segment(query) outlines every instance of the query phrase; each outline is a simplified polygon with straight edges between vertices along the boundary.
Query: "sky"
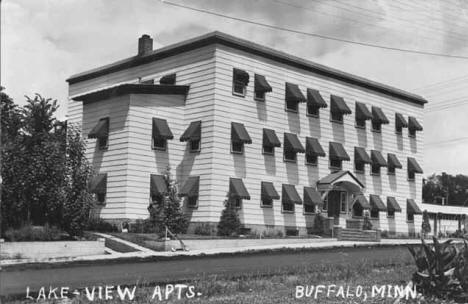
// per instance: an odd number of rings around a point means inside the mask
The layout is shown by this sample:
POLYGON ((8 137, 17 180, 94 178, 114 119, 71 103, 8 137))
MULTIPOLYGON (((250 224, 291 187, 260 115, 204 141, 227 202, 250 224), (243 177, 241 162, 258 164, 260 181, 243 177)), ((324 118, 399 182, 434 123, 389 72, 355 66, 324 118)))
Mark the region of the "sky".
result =
POLYGON ((430 102, 425 107, 424 130, 425 141, 424 160, 425 176, 433 173, 468 174, 468 133, 468 118, 468 58, 456 58, 445 56, 432 56, 363 46, 279 30, 225 18, 171 5, 173 3, 283 28, 369 44, 434 53, 468 57, 468 0, 419 0, 413 1, 391 0, 313 0, 309 1, 293 0, 166 0, 2 0, 1 5, 1 84, 17 104, 24 104, 25 95, 32 96, 36 93, 58 100, 60 105, 58 118, 66 119, 67 86, 66 79, 74 74, 135 55, 137 50, 137 38, 145 33, 153 37, 157 48, 216 30, 249 40, 325 65, 422 95, 430 102))

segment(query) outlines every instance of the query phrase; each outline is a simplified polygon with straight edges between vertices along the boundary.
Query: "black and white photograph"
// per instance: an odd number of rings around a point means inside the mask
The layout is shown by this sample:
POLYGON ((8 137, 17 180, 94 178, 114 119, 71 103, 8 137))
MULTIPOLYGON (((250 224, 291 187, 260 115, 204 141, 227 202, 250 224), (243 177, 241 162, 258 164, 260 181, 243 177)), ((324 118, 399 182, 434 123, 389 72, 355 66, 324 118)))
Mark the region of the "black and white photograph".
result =
POLYGON ((133 0, 0 0, 1 199, 0 204, 0 303, 195 303, 327 303, 468 303, 468 2, 460 0, 133 0))

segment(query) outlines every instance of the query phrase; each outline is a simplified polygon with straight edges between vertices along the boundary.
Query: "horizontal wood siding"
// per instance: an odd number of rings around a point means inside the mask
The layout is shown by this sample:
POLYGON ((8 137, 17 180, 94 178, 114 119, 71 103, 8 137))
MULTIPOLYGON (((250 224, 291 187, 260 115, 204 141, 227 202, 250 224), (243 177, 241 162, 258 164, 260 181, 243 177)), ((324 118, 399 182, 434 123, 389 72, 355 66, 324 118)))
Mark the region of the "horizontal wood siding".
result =
MULTIPOLYGON (((365 194, 379 194, 386 203, 386 196, 395 196, 403 209, 403 213, 396 213, 394 223, 388 224, 385 213, 381 212, 381 226, 385 231, 392 225, 401 233, 413 229, 406 221, 406 198, 413 198, 417 203, 421 203, 422 178, 420 174, 416 175, 416 182, 408 182, 406 170, 408 156, 416 158, 423 168, 423 132, 418 132, 415 139, 408 137, 407 129, 403 129, 403 137, 395 134, 394 116, 396 112, 416 117, 423 126, 423 107, 411 103, 323 77, 223 46, 218 45, 216 56, 215 132, 214 137, 215 144, 213 164, 214 168, 213 190, 218 201, 222 202, 226 196, 230 177, 242 178, 251 196, 251 200, 244 200, 244 205, 240 212, 242 221, 247 224, 283 225, 303 227, 311 224, 311 217, 303 215, 302 205, 296 205, 295 214, 286 214, 281 212, 281 200, 275 200, 273 208, 260 208, 260 181, 272 181, 279 193, 283 183, 294 184, 302 198, 304 186, 315 185, 317 180, 329 174, 328 160, 328 145, 330 141, 341 142, 352 159, 348 162, 343 162, 343 169, 354 172, 354 146, 364 147, 369 154, 371 149, 380 150, 386 158, 387 153, 395 153, 403 165, 403 169, 396 169, 396 176, 389 176, 383 167, 381 176, 370 176, 370 165, 366 165, 366 174, 356 174, 365 186, 365 194), (283 148, 275 148, 275 157, 262 155, 262 131, 263 127, 275 130, 282 143, 284 132, 296 133, 304 146, 306 136, 318 138, 327 155, 319 158, 318 167, 305 166, 305 154, 298 154, 297 164, 283 162, 283 148), (319 119, 306 116, 306 103, 300 103, 298 113, 285 112, 285 82, 296 83, 306 96, 306 88, 318 89, 329 107, 321 110, 319 119), (391 123, 382 127, 382 133, 374 133, 368 120, 366 130, 355 129, 355 101, 365 103, 369 108, 373 105, 381 107, 391 123), (243 123, 252 138, 253 144, 246 144, 244 155, 230 154, 230 122, 243 123), (330 97, 331 93, 343 97, 353 113, 344 117, 344 124, 330 123, 330 97), (243 69, 249 73, 250 79, 245 98, 232 95, 232 68, 243 69), (253 96, 254 80, 254 73, 264 75, 273 89, 272 93, 267 93, 265 102, 255 101, 253 96)), ((219 218, 223 204, 219 204, 213 211, 213 221, 219 218)), ((415 216, 414 228, 420 230, 420 216, 415 216)))

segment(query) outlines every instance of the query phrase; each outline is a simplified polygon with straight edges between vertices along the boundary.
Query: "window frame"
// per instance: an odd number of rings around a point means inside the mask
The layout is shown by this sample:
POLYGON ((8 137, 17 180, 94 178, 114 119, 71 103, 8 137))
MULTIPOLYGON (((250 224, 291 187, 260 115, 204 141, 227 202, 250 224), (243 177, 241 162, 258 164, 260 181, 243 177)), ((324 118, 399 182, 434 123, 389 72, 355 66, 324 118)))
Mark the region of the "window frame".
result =
POLYGON ((416 178, 415 177, 415 172, 410 172, 412 171, 407 170, 407 180, 413 182, 414 182, 416 178))
POLYGON ((329 159, 329 169, 336 170, 342 170, 342 162, 343 162, 342 160, 334 159, 329 159), (339 162, 339 166, 336 166, 332 165, 332 162, 339 162))
POLYGON ((234 68, 233 72, 232 81, 232 93, 234 96, 245 97, 247 92, 247 85, 242 81, 237 79, 238 76, 237 75, 234 68), (242 92, 240 92, 236 91, 236 88, 239 88, 242 87, 242 92))
POLYGON ((346 214, 347 212, 348 201, 347 198, 347 192, 343 191, 341 191, 340 194, 340 213, 342 214, 346 214), (343 201, 343 197, 345 198, 343 201))
POLYGON ((399 125, 395 124, 395 134, 398 135, 402 135, 403 133, 403 127, 401 126, 397 126, 399 125))
POLYGON ((414 223, 414 213, 408 213, 407 211, 406 216, 406 221, 409 223, 414 223))
POLYGON ((362 162, 355 161, 354 164, 354 171, 357 173, 361 174, 365 174, 365 164, 366 163, 362 162), (359 166, 358 165, 363 167, 361 168, 362 167, 357 167, 359 166))
POLYGON ((320 107, 314 106, 310 105, 312 104, 307 103, 306 108, 306 115, 310 117, 319 118, 320 116, 320 107), (310 109, 314 109, 315 111, 316 112, 311 112, 310 109))
POLYGON ((390 175, 396 175, 396 168, 392 166, 387 166, 387 174, 390 175))
POLYGON ((293 113, 298 113, 299 111, 299 102, 291 100, 290 101, 286 100, 285 101, 285 111, 293 113), (295 106, 295 108, 290 108, 289 106, 290 104, 294 104, 295 106))
POLYGON ((186 204, 187 208, 195 209, 199 207, 198 206, 199 196, 193 196, 191 197, 187 197, 186 200, 186 204), (193 200, 195 200, 195 204, 192 204, 193 200))
POLYGON ((190 152, 193 153, 200 152, 201 150, 201 140, 199 139, 197 140, 190 140, 189 142, 190 148, 190 152), (195 143, 198 143, 197 147, 195 150, 193 144, 195 143))
POLYGON ((382 166, 378 165, 371 164, 371 175, 376 176, 380 176, 381 174, 381 167, 382 166))
POLYGON ((263 208, 273 208, 273 199, 269 198, 262 197, 260 203, 260 207, 263 208), (266 205, 265 202, 268 202, 266 205))
POLYGON ((312 155, 305 153, 305 164, 309 166, 317 166, 318 164, 318 156, 316 155, 312 155), (311 156, 313 161, 310 161, 309 156, 310 158, 311 156))
POLYGON ((274 156, 275 154, 275 147, 273 147, 262 145, 262 154, 267 155, 269 155, 274 156), (265 148, 271 148, 271 152, 267 151, 265 151, 265 148))
POLYGON ((366 120, 364 119, 360 119, 356 118, 355 121, 355 128, 361 129, 364 130, 366 129, 366 120))
POLYGON ((387 218, 395 218, 395 210, 389 210, 387 207, 387 218))
POLYGON ((382 123, 374 121, 371 121, 372 127, 372 132, 378 133, 382 133, 382 123))
POLYGON ((334 123, 343 124, 344 122, 344 114, 340 112, 336 112, 330 111, 330 121, 334 123))
POLYGON ((305 215, 312 214, 316 214, 317 209, 315 205, 305 205, 304 203, 303 208, 303 214, 305 215), (306 211, 306 208, 308 208, 311 207, 313 211, 306 211))
POLYGON ((328 211, 328 194, 324 197, 323 202, 322 210, 324 211, 328 211))
POLYGON ((264 102, 266 99, 266 92, 262 91, 258 91, 254 90, 254 100, 259 101, 260 101, 264 102), (258 93, 262 95, 259 97, 258 93))
POLYGON ((370 218, 373 219, 380 219, 380 210, 379 210, 375 208, 371 208, 370 213, 370 218))
POLYGON ((284 162, 297 163, 297 152, 288 150, 289 149, 284 148, 283 155, 283 160, 284 162), (294 159, 287 158, 286 155, 288 155, 290 152, 293 156, 294 154, 294 159))
POLYGON ((412 129, 408 128, 408 137, 411 138, 416 138, 416 132, 418 132, 414 129, 412 129))
POLYGON ((241 198, 233 198, 234 204, 234 208, 237 209, 242 209, 243 201, 243 199, 241 198))
POLYGON ((234 154, 240 154, 240 155, 244 154, 244 143, 242 142, 236 142, 231 140, 231 153, 234 154), (234 149, 235 145, 235 144, 240 145, 241 149, 240 150, 236 150, 234 149))
POLYGON ((103 192, 105 193, 95 193, 95 200, 101 205, 105 205, 107 198, 107 192, 103 192), (102 201, 101 199, 102 197, 102 201))
POLYGON ((104 137, 99 137, 97 140, 98 148, 100 151, 104 151, 108 150, 109 144, 108 136, 104 137), (104 140, 104 144, 103 142, 104 140))
POLYGON ((167 139, 163 138, 160 138, 162 143, 164 143, 164 146, 158 146, 154 143, 156 143, 155 137, 152 137, 152 148, 153 150, 162 151, 167 151, 167 139))
POLYGON ((281 207, 282 205, 281 210, 281 212, 284 213, 294 213, 295 211, 295 203, 289 202, 282 202, 281 207), (292 210, 285 210, 284 208, 285 204, 290 205, 292 210))

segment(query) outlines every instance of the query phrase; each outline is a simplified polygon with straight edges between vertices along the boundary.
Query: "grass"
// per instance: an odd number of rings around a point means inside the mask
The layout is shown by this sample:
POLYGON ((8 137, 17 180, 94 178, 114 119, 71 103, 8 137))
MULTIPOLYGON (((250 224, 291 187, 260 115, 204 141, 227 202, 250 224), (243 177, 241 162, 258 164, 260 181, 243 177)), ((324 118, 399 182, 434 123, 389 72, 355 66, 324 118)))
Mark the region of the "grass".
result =
POLYGON ((120 242, 110 239, 105 238, 105 246, 117 252, 122 253, 135 252, 140 251, 136 249, 120 242))
MULTIPOLYGON (((332 284, 355 287, 359 285, 363 286, 365 290, 370 290, 372 285, 407 285, 415 269, 413 260, 408 256, 395 256, 383 263, 379 262, 364 261, 355 263, 347 260, 345 255, 342 262, 333 265, 327 264, 320 264, 282 268, 276 268, 272 265, 267 273, 246 273, 241 276, 221 275, 205 275, 201 274, 184 283, 188 285, 193 285, 196 292, 201 292, 201 295, 190 299, 186 298, 184 291, 180 300, 174 295, 167 300, 160 301, 156 298, 152 299, 153 294, 156 283, 142 282, 137 286, 135 299, 131 301, 109 300, 99 300, 89 301, 83 294, 71 302, 76 303, 151 303, 155 302, 174 303, 253 303, 323 303, 327 304, 336 303, 395 303, 395 299, 383 298, 378 297, 365 299, 353 297, 348 298, 320 295, 317 299, 311 298, 295 299, 296 285, 316 285, 320 284, 327 285, 332 284)), ((397 303, 451 303, 437 299, 428 299, 420 298, 416 300, 402 300, 397 303)), ((174 285, 178 282, 170 282, 174 285)), ((164 290, 164 284, 160 287, 164 290)))

